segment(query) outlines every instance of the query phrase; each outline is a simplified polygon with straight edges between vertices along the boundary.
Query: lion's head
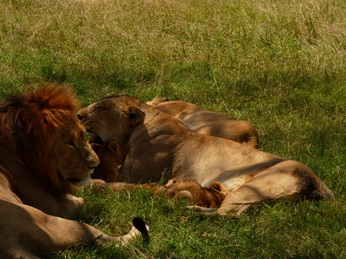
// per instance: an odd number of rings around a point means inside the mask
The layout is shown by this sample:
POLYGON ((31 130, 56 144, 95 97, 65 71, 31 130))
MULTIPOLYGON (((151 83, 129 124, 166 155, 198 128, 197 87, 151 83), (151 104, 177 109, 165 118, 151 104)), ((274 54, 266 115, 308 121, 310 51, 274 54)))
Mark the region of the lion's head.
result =
MULTIPOLYGON (((1 132, 0 141, 0 146, 4 147, 9 153, 8 157, 18 157, 22 162, 25 169, 30 171, 35 178, 41 179, 46 183, 60 192, 70 192, 72 188, 84 185, 89 181, 90 176, 94 169, 99 163, 98 157, 86 140, 84 127, 79 122, 76 115, 79 105, 71 88, 65 85, 49 84, 35 89, 27 94, 22 94, 8 97, 4 102, 0 104, 0 119, 1 123, 0 128, 1 132)), ((5 165, 11 163, 11 161, 5 161, 5 165)))
POLYGON ((225 186, 224 186, 219 182, 213 182, 209 188, 203 187, 195 181, 186 180, 180 181, 176 181, 175 179, 171 179, 170 182, 166 185, 166 189, 164 195, 168 198, 185 198, 189 199, 194 202, 199 206, 211 208, 215 208, 220 206, 225 198, 229 193, 225 186))
POLYGON ((113 140, 120 144, 122 144, 130 135, 135 127, 144 122, 145 114, 141 109, 137 108, 143 103, 135 97, 124 95, 120 95, 118 96, 114 96, 106 97, 92 104, 78 112, 78 117, 85 127, 92 135, 95 142, 105 142, 113 140))
POLYGON ((114 141, 107 141, 109 142, 97 143, 91 143, 91 146, 98 156, 101 163, 96 167, 92 176, 93 179, 100 179, 106 182, 112 182, 116 181, 119 173, 119 167, 122 162, 124 157, 123 153, 119 144, 114 141))

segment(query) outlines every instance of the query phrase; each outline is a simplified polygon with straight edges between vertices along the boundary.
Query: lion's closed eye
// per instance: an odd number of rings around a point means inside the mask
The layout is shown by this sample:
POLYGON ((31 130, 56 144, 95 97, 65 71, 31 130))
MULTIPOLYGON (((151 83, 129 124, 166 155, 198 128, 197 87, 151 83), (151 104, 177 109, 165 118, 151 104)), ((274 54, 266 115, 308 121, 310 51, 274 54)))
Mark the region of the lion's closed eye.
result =
POLYGON ((95 111, 102 111, 107 110, 107 107, 103 105, 98 105, 100 106, 96 106, 95 109, 94 107, 95 111))
POLYGON ((69 141, 67 143, 68 146, 73 147, 75 148, 76 146, 73 140, 69 141))

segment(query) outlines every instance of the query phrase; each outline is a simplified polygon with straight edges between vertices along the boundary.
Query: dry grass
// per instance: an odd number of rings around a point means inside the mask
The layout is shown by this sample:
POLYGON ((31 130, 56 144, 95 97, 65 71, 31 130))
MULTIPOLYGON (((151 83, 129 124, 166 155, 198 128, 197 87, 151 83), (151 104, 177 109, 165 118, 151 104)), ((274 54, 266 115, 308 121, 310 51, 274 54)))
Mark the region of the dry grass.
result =
POLYGON ((261 148, 266 151, 301 161, 311 167, 316 173, 336 194, 337 202, 316 204, 304 202, 297 204, 279 204, 273 207, 262 207, 247 213, 238 222, 226 218, 206 219, 184 210, 184 203, 168 201, 153 197, 150 193, 106 194, 82 193, 88 200, 88 205, 81 215, 82 219, 108 232, 119 234, 129 228, 129 217, 136 215, 145 216, 152 226, 152 247, 147 251, 142 249, 139 242, 129 248, 115 249, 111 246, 72 249, 56 256, 60 258, 124 258, 128 257, 171 258, 236 258, 240 257, 325 258, 345 258, 345 194, 346 136, 345 129, 346 85, 346 4, 344 0, 273 1, 255 0, 242 1, 160 0, 121 1, 117 0, 2 0, 0 4, 0 97, 52 80, 72 84, 84 106, 108 94, 128 93, 147 100, 159 94, 174 99, 193 102, 222 113, 251 121, 259 129, 261 148))

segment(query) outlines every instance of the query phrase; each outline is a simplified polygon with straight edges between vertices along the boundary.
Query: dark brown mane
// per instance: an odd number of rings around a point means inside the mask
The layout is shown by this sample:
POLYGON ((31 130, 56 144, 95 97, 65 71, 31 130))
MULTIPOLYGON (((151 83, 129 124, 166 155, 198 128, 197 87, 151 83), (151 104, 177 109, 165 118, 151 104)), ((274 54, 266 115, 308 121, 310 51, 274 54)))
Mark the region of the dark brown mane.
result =
POLYGON ((65 85, 53 84, 49 84, 37 88, 26 94, 19 94, 15 96, 9 96, 5 101, 0 104, 0 130, 2 133, 0 137, 0 145, 7 147, 12 153, 16 153, 30 170, 38 176, 44 177, 46 182, 51 183, 58 191, 66 190, 57 171, 57 160, 53 155, 54 141, 58 134, 76 122, 76 114, 79 108, 79 104, 71 88, 65 85))

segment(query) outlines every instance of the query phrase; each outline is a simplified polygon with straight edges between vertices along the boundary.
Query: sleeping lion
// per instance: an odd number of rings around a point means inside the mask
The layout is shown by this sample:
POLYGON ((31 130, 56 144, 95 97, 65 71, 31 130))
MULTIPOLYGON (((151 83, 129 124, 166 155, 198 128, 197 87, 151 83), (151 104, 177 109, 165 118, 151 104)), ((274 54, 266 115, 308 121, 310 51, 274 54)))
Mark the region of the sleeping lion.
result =
POLYGON ((186 198, 192 201, 198 206, 210 208, 215 208, 220 206, 226 195, 227 191, 223 186, 223 185, 217 182, 211 184, 209 188, 204 187, 193 181, 185 181, 177 182, 172 178, 165 187, 158 183, 133 184, 121 182, 117 182, 117 178, 119 174, 119 167, 121 164, 123 158, 123 154, 119 151, 120 149, 119 144, 112 140, 107 142, 99 143, 92 143, 91 145, 96 153, 101 163, 94 169, 94 173, 92 175, 92 181, 89 187, 97 191, 109 188, 115 191, 133 191, 141 189, 151 189, 154 194, 163 196, 167 198, 171 198, 175 199, 182 198, 186 198))
POLYGON ((156 97, 151 101, 146 103, 155 108, 181 120, 193 131, 200 134, 204 134, 229 139, 251 147, 258 148, 259 143, 257 130, 249 122, 242 120, 238 120, 232 117, 217 113, 194 104, 181 101, 169 101, 165 98, 160 98, 156 97))
POLYGON ((224 186, 229 193, 215 213, 220 214, 240 214, 253 204, 280 199, 296 200, 300 199, 319 200, 324 198, 334 200, 334 194, 307 166, 297 161, 287 159, 246 146, 230 140, 192 132, 182 121, 144 103, 137 98, 125 95, 107 97, 95 102, 78 112, 78 117, 90 134, 100 142, 113 140, 120 144, 125 153, 125 157, 119 172, 118 181, 137 183, 152 181, 158 181, 163 178, 169 179, 173 178, 179 182, 187 180, 194 181, 204 187, 209 187, 213 182, 218 182, 224 186))
MULTIPOLYGON (((113 241, 125 244, 140 232, 134 228, 126 235, 118 237, 109 236, 87 224, 63 218, 73 216, 84 203, 83 199, 72 195, 74 189, 88 184, 94 169, 99 163, 99 159, 86 140, 84 127, 80 124, 76 116, 79 106, 74 94, 70 88, 62 85, 51 84, 39 87, 30 92, 9 97, 0 104, 0 229, 1 233, 0 244, 0 257, 7 258, 36 258, 44 253, 58 251, 77 244, 86 243, 99 243, 107 241, 113 241)), ((147 237, 146 228, 142 220, 137 219, 133 222, 143 233, 147 237)))

